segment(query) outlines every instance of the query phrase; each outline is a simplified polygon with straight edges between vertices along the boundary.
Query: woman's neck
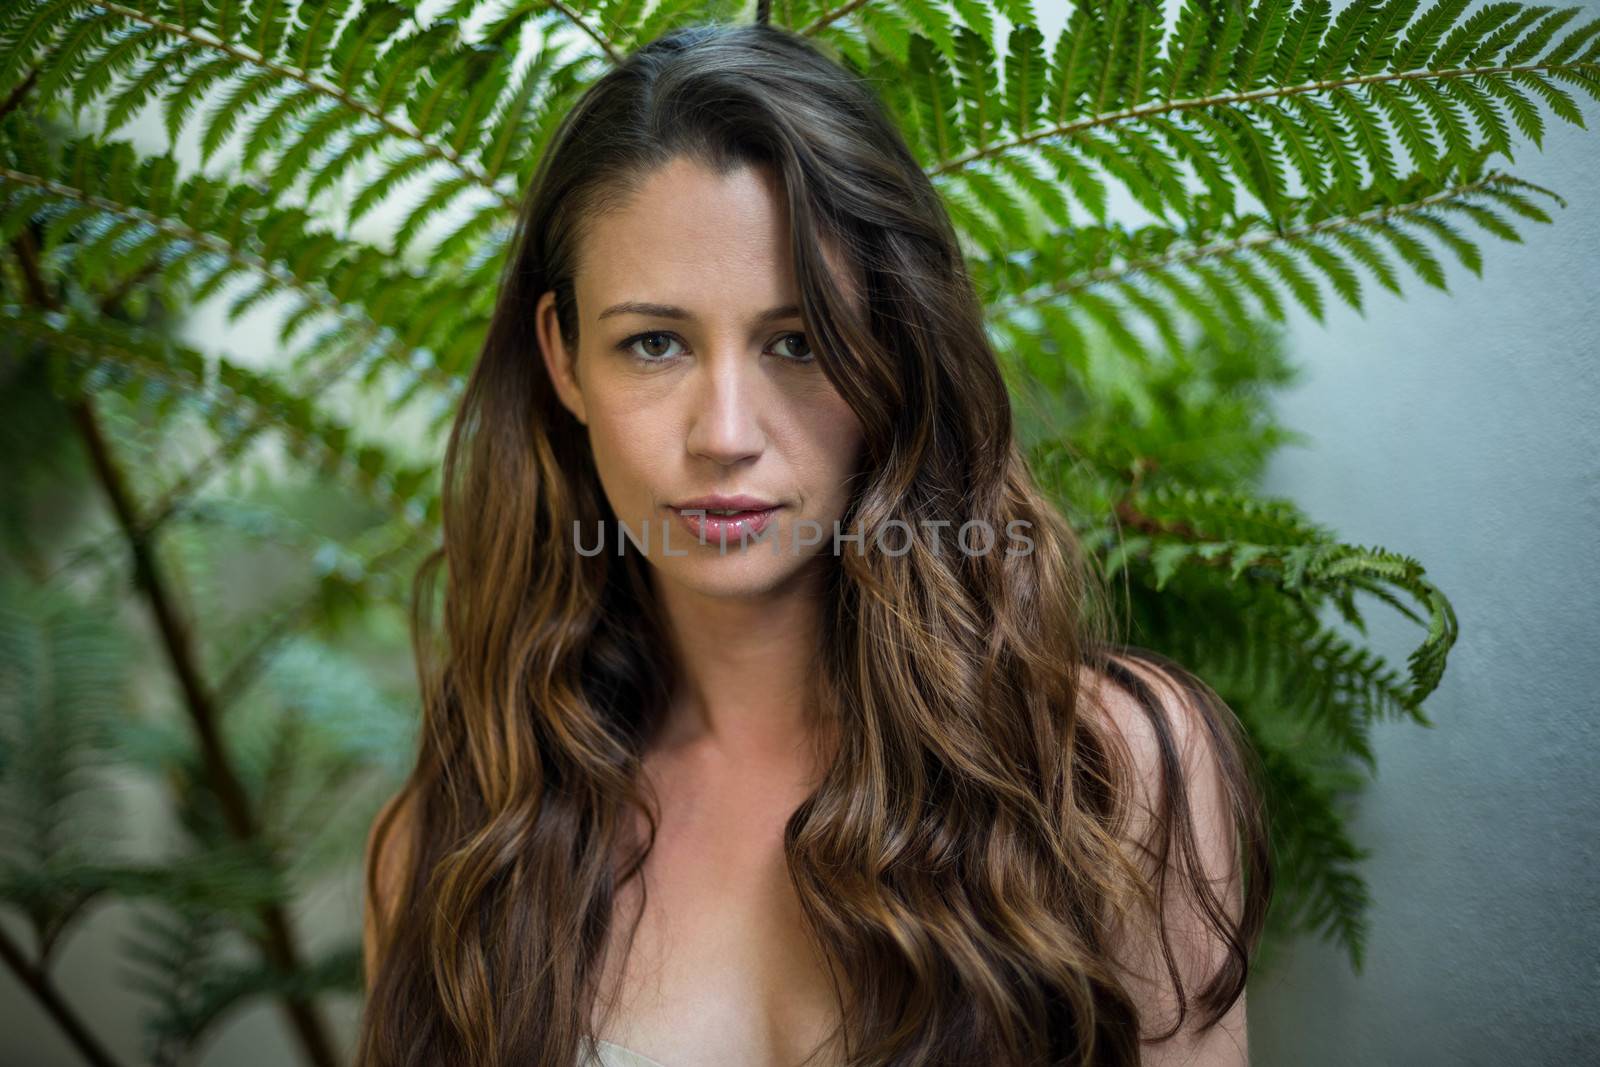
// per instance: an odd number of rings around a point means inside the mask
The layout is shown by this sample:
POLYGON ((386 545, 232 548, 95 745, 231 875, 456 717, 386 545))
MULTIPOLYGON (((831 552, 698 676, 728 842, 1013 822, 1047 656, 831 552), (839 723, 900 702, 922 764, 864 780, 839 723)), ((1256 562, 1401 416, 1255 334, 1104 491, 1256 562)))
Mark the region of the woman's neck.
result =
POLYGON ((818 724, 816 712, 817 655, 824 605, 821 581, 802 579, 763 597, 713 597, 674 583, 655 583, 677 662, 679 683, 654 742, 663 749, 700 748, 719 757, 764 763, 804 757, 814 743, 818 724))

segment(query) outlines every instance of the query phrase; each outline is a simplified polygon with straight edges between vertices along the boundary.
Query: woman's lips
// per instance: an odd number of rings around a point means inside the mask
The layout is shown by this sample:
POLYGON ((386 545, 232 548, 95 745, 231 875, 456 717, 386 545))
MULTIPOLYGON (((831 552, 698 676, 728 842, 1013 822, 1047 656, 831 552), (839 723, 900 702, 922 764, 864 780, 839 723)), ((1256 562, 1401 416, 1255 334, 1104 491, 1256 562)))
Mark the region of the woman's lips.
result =
POLYGON ((739 542, 741 539, 760 535, 780 509, 780 505, 764 509, 748 510, 729 515, 715 514, 699 509, 673 509, 685 527, 701 543, 715 542, 720 545, 739 542))

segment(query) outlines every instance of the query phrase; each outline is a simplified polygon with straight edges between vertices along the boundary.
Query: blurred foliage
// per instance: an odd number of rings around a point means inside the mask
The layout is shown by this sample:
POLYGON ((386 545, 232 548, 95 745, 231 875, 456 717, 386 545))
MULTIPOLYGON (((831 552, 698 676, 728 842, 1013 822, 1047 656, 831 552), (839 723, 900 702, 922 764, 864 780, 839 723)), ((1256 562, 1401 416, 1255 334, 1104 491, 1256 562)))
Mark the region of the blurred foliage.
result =
POLYGON ((438 535, 438 463, 453 404, 482 342, 521 191, 559 119, 588 85, 637 45, 688 21, 769 18, 805 34, 878 87, 956 220, 1036 471, 1113 578, 1130 639, 1174 656, 1209 680, 1240 715, 1265 765, 1279 882, 1268 947, 1306 931, 1335 939, 1360 967, 1368 899, 1344 811, 1374 765, 1368 731, 1380 719, 1421 723, 1457 633, 1454 611, 1418 561, 1383 547, 1350 545, 1258 486, 1267 459, 1297 436, 1271 418, 1272 394, 1294 380, 1274 326, 1297 307, 1319 318, 1333 299, 1361 308, 1369 286, 1446 285, 1441 252, 1478 272, 1480 233, 1510 240, 1560 200, 1501 169, 1554 118, 1583 125, 1575 91, 1600 100, 1600 22, 1577 25, 1573 9, 1459 1, 1187 1, 1172 21, 1146 0, 1078 4, 1053 42, 1036 27, 1028 0, 516 3, 217 3, 16 0, 0 11, 0 435, 8 476, 0 514, 0 900, 33 936, 27 945, 0 929, 0 957, 90 1064, 188 1062, 233 1011, 263 997, 281 1005, 306 1063, 339 1062, 321 998, 361 991, 358 933, 312 947, 297 932, 296 911, 321 884, 352 886, 364 828, 405 769, 417 716, 406 624, 410 574, 438 535), (62 940, 98 900, 138 909, 119 973, 148 999, 144 1048, 108 1049, 50 978, 62 940), (1366 647, 1364 610, 1375 602, 1418 624, 1417 643, 1400 669, 1366 647), (197 315, 218 305, 266 355, 195 345, 197 315), (164 825, 131 825, 124 812, 130 790, 156 790, 164 825), (152 115, 168 141, 118 137, 152 115))

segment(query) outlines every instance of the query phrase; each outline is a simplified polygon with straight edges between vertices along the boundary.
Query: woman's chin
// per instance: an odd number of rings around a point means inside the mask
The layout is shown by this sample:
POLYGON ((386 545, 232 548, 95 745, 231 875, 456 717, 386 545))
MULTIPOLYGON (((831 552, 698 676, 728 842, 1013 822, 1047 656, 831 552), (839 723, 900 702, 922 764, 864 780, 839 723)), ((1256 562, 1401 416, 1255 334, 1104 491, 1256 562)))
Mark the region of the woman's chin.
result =
POLYGON ((732 546, 726 555, 719 555, 713 545, 705 550, 697 549, 686 557, 662 558, 659 553, 652 553, 650 559, 653 566, 664 579, 703 596, 730 600, 764 598, 780 592, 808 569, 809 558, 785 553, 774 554, 769 546, 740 549, 732 546))

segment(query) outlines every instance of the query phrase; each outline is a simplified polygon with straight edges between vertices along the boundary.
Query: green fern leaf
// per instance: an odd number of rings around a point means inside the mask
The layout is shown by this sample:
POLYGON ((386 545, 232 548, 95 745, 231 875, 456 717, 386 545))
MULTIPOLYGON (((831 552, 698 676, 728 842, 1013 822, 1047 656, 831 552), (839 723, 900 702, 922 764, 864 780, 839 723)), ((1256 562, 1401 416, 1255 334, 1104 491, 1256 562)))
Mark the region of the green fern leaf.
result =
POLYGON ((991 46, 996 39, 996 31, 993 15, 997 8, 1015 28, 1034 25, 1036 21, 1031 12, 1026 10, 1026 0, 1019 9, 1007 11, 1008 4, 1003 0, 988 3, 983 0, 951 0, 951 6, 960 18, 963 24, 991 46))
POLYGON ((910 77, 918 108, 917 116, 923 143, 932 154, 929 161, 935 163, 947 161, 962 151, 963 142, 957 126, 958 96, 955 83, 948 66, 924 37, 912 37, 910 52, 910 77))
POLYGON ((1003 172, 1042 210, 1051 223, 1059 227, 1067 227, 1071 222, 1070 208, 1060 183, 1048 179, 1037 171, 1032 159, 1008 154, 995 159, 996 168, 1003 172))
POLYGON ((1515 43, 1526 29, 1551 10, 1548 6, 1525 7, 1520 4, 1514 16, 1485 35, 1482 41, 1472 51, 1468 64, 1474 68, 1494 64, 1504 51, 1515 43))
POLYGON ((1318 80, 1325 80, 1349 67, 1367 35, 1374 30, 1378 20, 1381 0, 1355 0, 1344 7, 1333 21, 1323 41, 1313 68, 1313 76, 1318 80))
POLYGON ((1015 26, 1009 36, 1005 69, 1005 96, 1004 113, 1006 126, 1012 133, 1025 134, 1033 129, 1045 98, 1048 66, 1044 55, 1044 36, 1033 26, 1015 26))
POLYGON ((1071 191, 1075 200, 1096 220, 1104 220, 1107 212, 1107 190, 1102 180, 1073 153, 1067 151, 1055 144, 1043 143, 1039 146, 1039 153, 1052 167, 1057 176, 1071 191))
POLYGON ((237 65, 235 60, 227 56, 213 58, 171 87, 164 101, 165 112, 164 121, 170 144, 175 144, 179 140, 190 109, 202 99, 210 87, 233 73, 237 65))
POLYGON ((1289 106, 1298 113, 1321 147, 1333 184, 1349 202, 1361 184, 1360 167, 1354 150, 1347 140, 1348 135, 1339 120, 1325 104, 1306 96, 1298 96, 1290 99, 1289 106))
POLYGON ((1542 147, 1544 124, 1537 106, 1512 84, 1509 75, 1494 75, 1485 78, 1481 84, 1488 93, 1497 97, 1504 103, 1519 131, 1538 147, 1542 147))
POLYGON ((1254 252, 1272 271, 1314 318, 1320 322, 1324 317, 1324 307, 1322 295, 1315 283, 1294 258, 1282 249, 1263 245, 1254 252))
POLYGON ((1439 240, 1453 251, 1464 266, 1474 274, 1482 276, 1482 257, 1478 249, 1456 229, 1443 219, 1424 213, 1419 213, 1408 217, 1408 222, 1432 232, 1439 240))
POLYGON ((1398 278, 1392 266, 1375 245, 1361 231, 1354 229, 1339 229, 1329 232, 1330 239, 1341 246, 1354 259, 1360 263, 1386 288, 1398 295, 1402 293, 1398 278))
POLYGON ((1558 65, 1567 63, 1573 59, 1586 42, 1600 39, 1600 18, 1597 18, 1572 31, 1540 61, 1545 65, 1558 65))
POLYGON ((1236 51, 1231 79, 1232 84, 1244 91, 1256 90, 1268 77, 1270 59, 1276 55, 1288 25, 1291 3, 1287 0, 1265 0, 1252 6, 1249 19, 1236 51))
POLYGON ((1291 85, 1309 81, 1314 70, 1322 39, 1330 24, 1330 4, 1325 0, 1304 0, 1290 17, 1279 45, 1272 72, 1272 79, 1275 83, 1291 85))
POLYGON ((1406 37, 1395 53, 1392 69, 1399 71, 1419 69, 1427 66, 1446 29, 1453 25, 1470 0, 1438 0, 1412 24, 1406 37))
POLYGON ((901 12, 899 7, 882 4, 867 4, 858 9, 855 14, 859 18, 864 36, 871 48, 871 54, 887 59, 903 67, 908 62, 910 41, 916 34, 911 20, 901 12))
POLYGON ((964 140, 966 144, 980 149, 988 145, 992 135, 998 132, 1003 121, 994 56, 988 45, 978 35, 963 27, 957 33, 958 50, 956 67, 958 72, 964 140))
POLYGON ((1351 69, 1363 75, 1372 74, 1387 68, 1393 58, 1399 35, 1413 17, 1419 4, 1419 0, 1389 0, 1376 11, 1360 45, 1349 63, 1351 69))
POLYGON ((1493 151, 1501 153, 1510 160, 1512 143, 1510 130, 1499 110, 1490 99, 1480 84, 1464 79, 1455 79, 1443 83, 1443 93, 1462 104, 1465 109, 1471 113, 1485 144, 1493 151))
POLYGON ((1521 11, 1524 6, 1519 3, 1490 3, 1479 9, 1452 30, 1435 52, 1433 62, 1440 70, 1457 67, 1480 47, 1485 37, 1521 11))
POLYGON ((1454 99, 1447 96, 1436 86, 1426 81, 1407 82, 1407 89, 1420 100, 1444 142, 1445 152, 1441 159, 1441 165, 1453 166, 1464 173, 1475 157, 1475 151, 1467 123, 1454 99))
MULTIPOLYGON (((960 62, 965 57, 970 61, 971 56, 981 56, 992 51, 992 32, 986 35, 964 28, 969 41, 958 41, 957 34, 947 13, 936 5, 911 2, 898 5, 898 10, 903 11, 918 32, 932 41, 942 54, 960 62)), ((865 17, 865 13, 872 5, 863 5, 860 13, 865 17)))
POLYGON ((1364 100, 1354 93, 1344 89, 1338 89, 1329 94, 1334 106, 1346 120, 1347 126, 1366 161, 1373 178, 1382 189, 1393 191, 1397 179, 1392 149, 1382 119, 1372 112, 1364 100))
POLYGON ((1520 41, 1507 52, 1503 61, 1506 66, 1514 66, 1528 62, 1538 55, 1540 51, 1547 47, 1557 31, 1573 19, 1579 12, 1574 8, 1567 8, 1552 12, 1544 18, 1520 41))
MULTIPOLYGON (((410 12, 399 5, 382 0, 367 2, 363 1, 354 5, 355 17, 344 26, 326 59, 333 85, 347 92, 355 90, 368 71, 389 63, 387 59, 380 61, 379 53, 406 24, 410 12)), ((455 37, 453 24, 441 23, 420 32, 413 37, 414 42, 425 44, 429 53, 443 52, 455 37)), ((380 110, 387 110, 392 101, 379 92, 373 101, 380 110)), ((308 47, 307 53, 322 51, 308 47)), ((407 56, 416 56, 418 51, 410 51, 407 56)))
MULTIPOLYGON (((1413 166, 1427 175, 1438 177, 1440 162, 1434 146, 1432 128, 1412 97, 1394 84, 1372 84, 1365 87, 1368 99, 1381 110, 1408 155, 1413 166)), ((1468 83, 1452 81, 1451 86, 1468 83)))
POLYGON ((1052 121, 1059 125, 1081 114, 1081 98, 1089 84, 1094 53, 1097 45, 1096 32, 1097 24, 1083 5, 1075 8, 1069 20, 1057 40, 1052 67, 1049 102, 1052 121))
POLYGON ((1448 289, 1442 267, 1429 249, 1419 240, 1392 222, 1386 222, 1375 227, 1375 231, 1385 239, 1402 259, 1429 285, 1444 291, 1448 289))
POLYGON ((1297 249, 1328 279, 1334 291, 1347 303, 1358 311, 1362 310, 1362 297, 1359 278, 1346 262, 1322 245, 1314 241, 1296 243, 1297 249))
POLYGON ((1541 97, 1553 113, 1573 125, 1584 128, 1585 124, 1581 111, 1571 97, 1548 79, 1534 72, 1517 71, 1510 74, 1513 79, 1533 90, 1535 94, 1541 97))

